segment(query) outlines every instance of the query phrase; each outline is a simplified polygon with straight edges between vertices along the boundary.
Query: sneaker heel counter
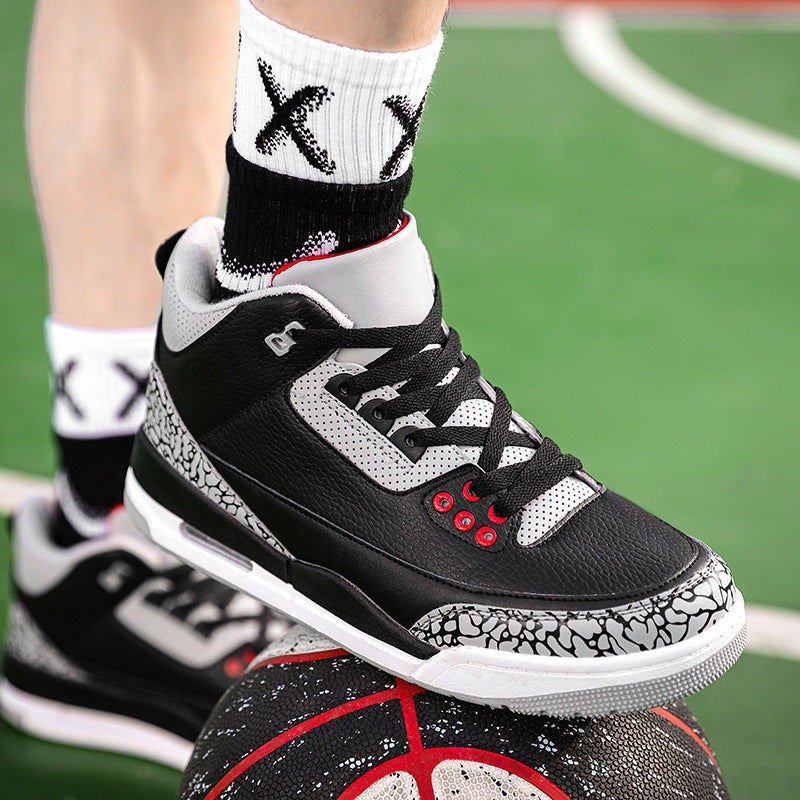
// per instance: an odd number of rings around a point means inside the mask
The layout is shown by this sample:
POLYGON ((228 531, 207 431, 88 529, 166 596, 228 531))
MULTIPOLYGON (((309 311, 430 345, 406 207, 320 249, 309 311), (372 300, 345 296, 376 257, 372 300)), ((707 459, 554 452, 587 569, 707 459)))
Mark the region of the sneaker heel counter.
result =
POLYGON ((155 265, 162 279, 164 278, 169 261, 178 242, 186 232, 186 227, 173 234, 161 243, 157 249, 154 257, 155 265))
POLYGON ((10 520, 8 530, 11 546, 10 570, 13 598, 20 590, 25 593, 35 593, 40 586, 47 583, 46 575, 50 552, 53 546, 50 536, 50 526, 52 522, 52 509, 46 498, 30 498, 19 506, 10 520))

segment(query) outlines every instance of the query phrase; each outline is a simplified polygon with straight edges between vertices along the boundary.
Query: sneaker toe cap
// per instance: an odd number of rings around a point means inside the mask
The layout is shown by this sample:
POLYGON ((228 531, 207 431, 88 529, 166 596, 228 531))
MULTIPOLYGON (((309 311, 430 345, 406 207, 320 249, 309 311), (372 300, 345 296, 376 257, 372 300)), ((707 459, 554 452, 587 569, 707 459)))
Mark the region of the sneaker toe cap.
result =
POLYGON ((734 608, 738 593, 727 565, 717 554, 698 541, 702 554, 700 567, 684 577, 674 586, 646 597, 619 604, 577 609, 556 602, 545 608, 515 608, 474 604, 453 604, 435 609, 417 620, 411 629, 416 636, 439 648, 466 645, 537 655, 590 658, 642 652, 677 644, 705 632, 722 620, 734 608))

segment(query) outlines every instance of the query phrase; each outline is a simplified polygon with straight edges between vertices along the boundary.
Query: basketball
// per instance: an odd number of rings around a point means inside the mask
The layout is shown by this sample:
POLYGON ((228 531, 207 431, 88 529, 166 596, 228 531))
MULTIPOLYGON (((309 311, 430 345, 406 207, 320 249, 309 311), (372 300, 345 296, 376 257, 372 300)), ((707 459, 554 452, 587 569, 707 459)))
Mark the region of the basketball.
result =
POLYGON ((381 672, 303 628, 297 627, 254 660, 250 669, 223 696, 202 731, 182 782, 178 800, 307 798, 317 800, 583 800, 590 798, 722 800, 729 796, 713 752, 699 724, 684 702, 622 716, 568 720, 518 715, 506 710, 483 707, 432 693, 381 672))

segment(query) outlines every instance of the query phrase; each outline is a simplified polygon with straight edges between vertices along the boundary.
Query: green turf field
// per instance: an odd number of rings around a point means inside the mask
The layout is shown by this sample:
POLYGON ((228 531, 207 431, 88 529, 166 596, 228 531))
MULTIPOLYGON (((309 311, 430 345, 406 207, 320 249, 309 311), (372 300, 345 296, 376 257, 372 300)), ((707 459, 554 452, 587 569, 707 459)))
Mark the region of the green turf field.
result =
MULTIPOLYGON (((592 475, 702 539, 726 556, 748 601, 800 609, 797 505, 800 481, 794 462, 800 446, 798 344, 800 182, 725 157, 641 117, 587 81, 567 59, 555 30, 469 30, 451 27, 415 155, 415 185, 410 202, 443 284, 447 316, 491 380, 503 386, 518 409, 582 460, 592 475)), ((0 17, 0 225, 3 232, 0 375, 0 467, 46 475, 51 467, 46 366, 42 326, 46 305, 46 272, 25 160, 23 133, 23 81, 31 2, 6 3, 0 17)), ((728 110, 800 137, 800 32, 766 32, 742 26, 732 30, 626 30, 624 39, 638 56, 674 82, 728 110)), ((718 753, 734 798, 788 800, 800 793, 800 662, 746 654, 734 671, 691 701, 718 753)), ((0 725, 0 795, 11 800, 171 797, 177 785, 176 773, 144 762, 39 743, 0 725)), ((4 539, 0 551, 0 616, 6 599, 8 552, 4 539)))

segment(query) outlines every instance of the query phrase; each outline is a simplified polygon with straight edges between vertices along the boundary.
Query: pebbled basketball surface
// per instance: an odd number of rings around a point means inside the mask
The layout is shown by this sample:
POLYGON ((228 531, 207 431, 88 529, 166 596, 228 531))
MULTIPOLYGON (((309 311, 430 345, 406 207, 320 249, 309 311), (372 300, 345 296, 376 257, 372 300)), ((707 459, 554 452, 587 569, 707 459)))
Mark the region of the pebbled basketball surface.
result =
POLYGON ((589 800, 594 797, 702 800, 724 800, 729 797, 715 756, 699 724, 683 701, 640 713, 589 720, 523 716, 447 698, 392 677, 296 627, 271 652, 267 651, 219 702, 201 734, 183 778, 178 800, 301 798, 308 800, 447 800, 589 800))
MULTIPOLYGON (((800 493, 800 473, 791 467, 800 448, 800 432, 791 414, 800 391, 796 351, 800 272, 797 268, 797 218, 800 184, 723 156, 642 118, 588 82, 566 58, 555 30, 468 30, 452 25, 415 152, 415 183, 409 206, 417 216, 446 292, 446 312, 491 380, 506 389, 515 405, 611 486, 724 553, 748 601, 799 609, 796 499, 800 493), (507 347, 509 339, 528 342, 525 350, 507 347)), ((48 426, 48 385, 42 324, 46 309, 45 259, 27 172, 23 132, 25 58, 33 0, 0 4, 0 358, 0 467, 46 476, 53 466, 48 426)), ((622 28, 624 40, 646 64, 705 100, 800 138, 800 30, 713 24, 698 28, 622 28)), ((746 653, 730 673, 688 701, 712 740, 734 799, 795 800, 800 779, 800 663, 746 653)), ((174 798, 178 774, 146 762, 39 742, 0 724, 0 795, 11 800, 174 798)), ((0 619, 4 614, 8 556, 6 538, 0 534, 0 619)))

